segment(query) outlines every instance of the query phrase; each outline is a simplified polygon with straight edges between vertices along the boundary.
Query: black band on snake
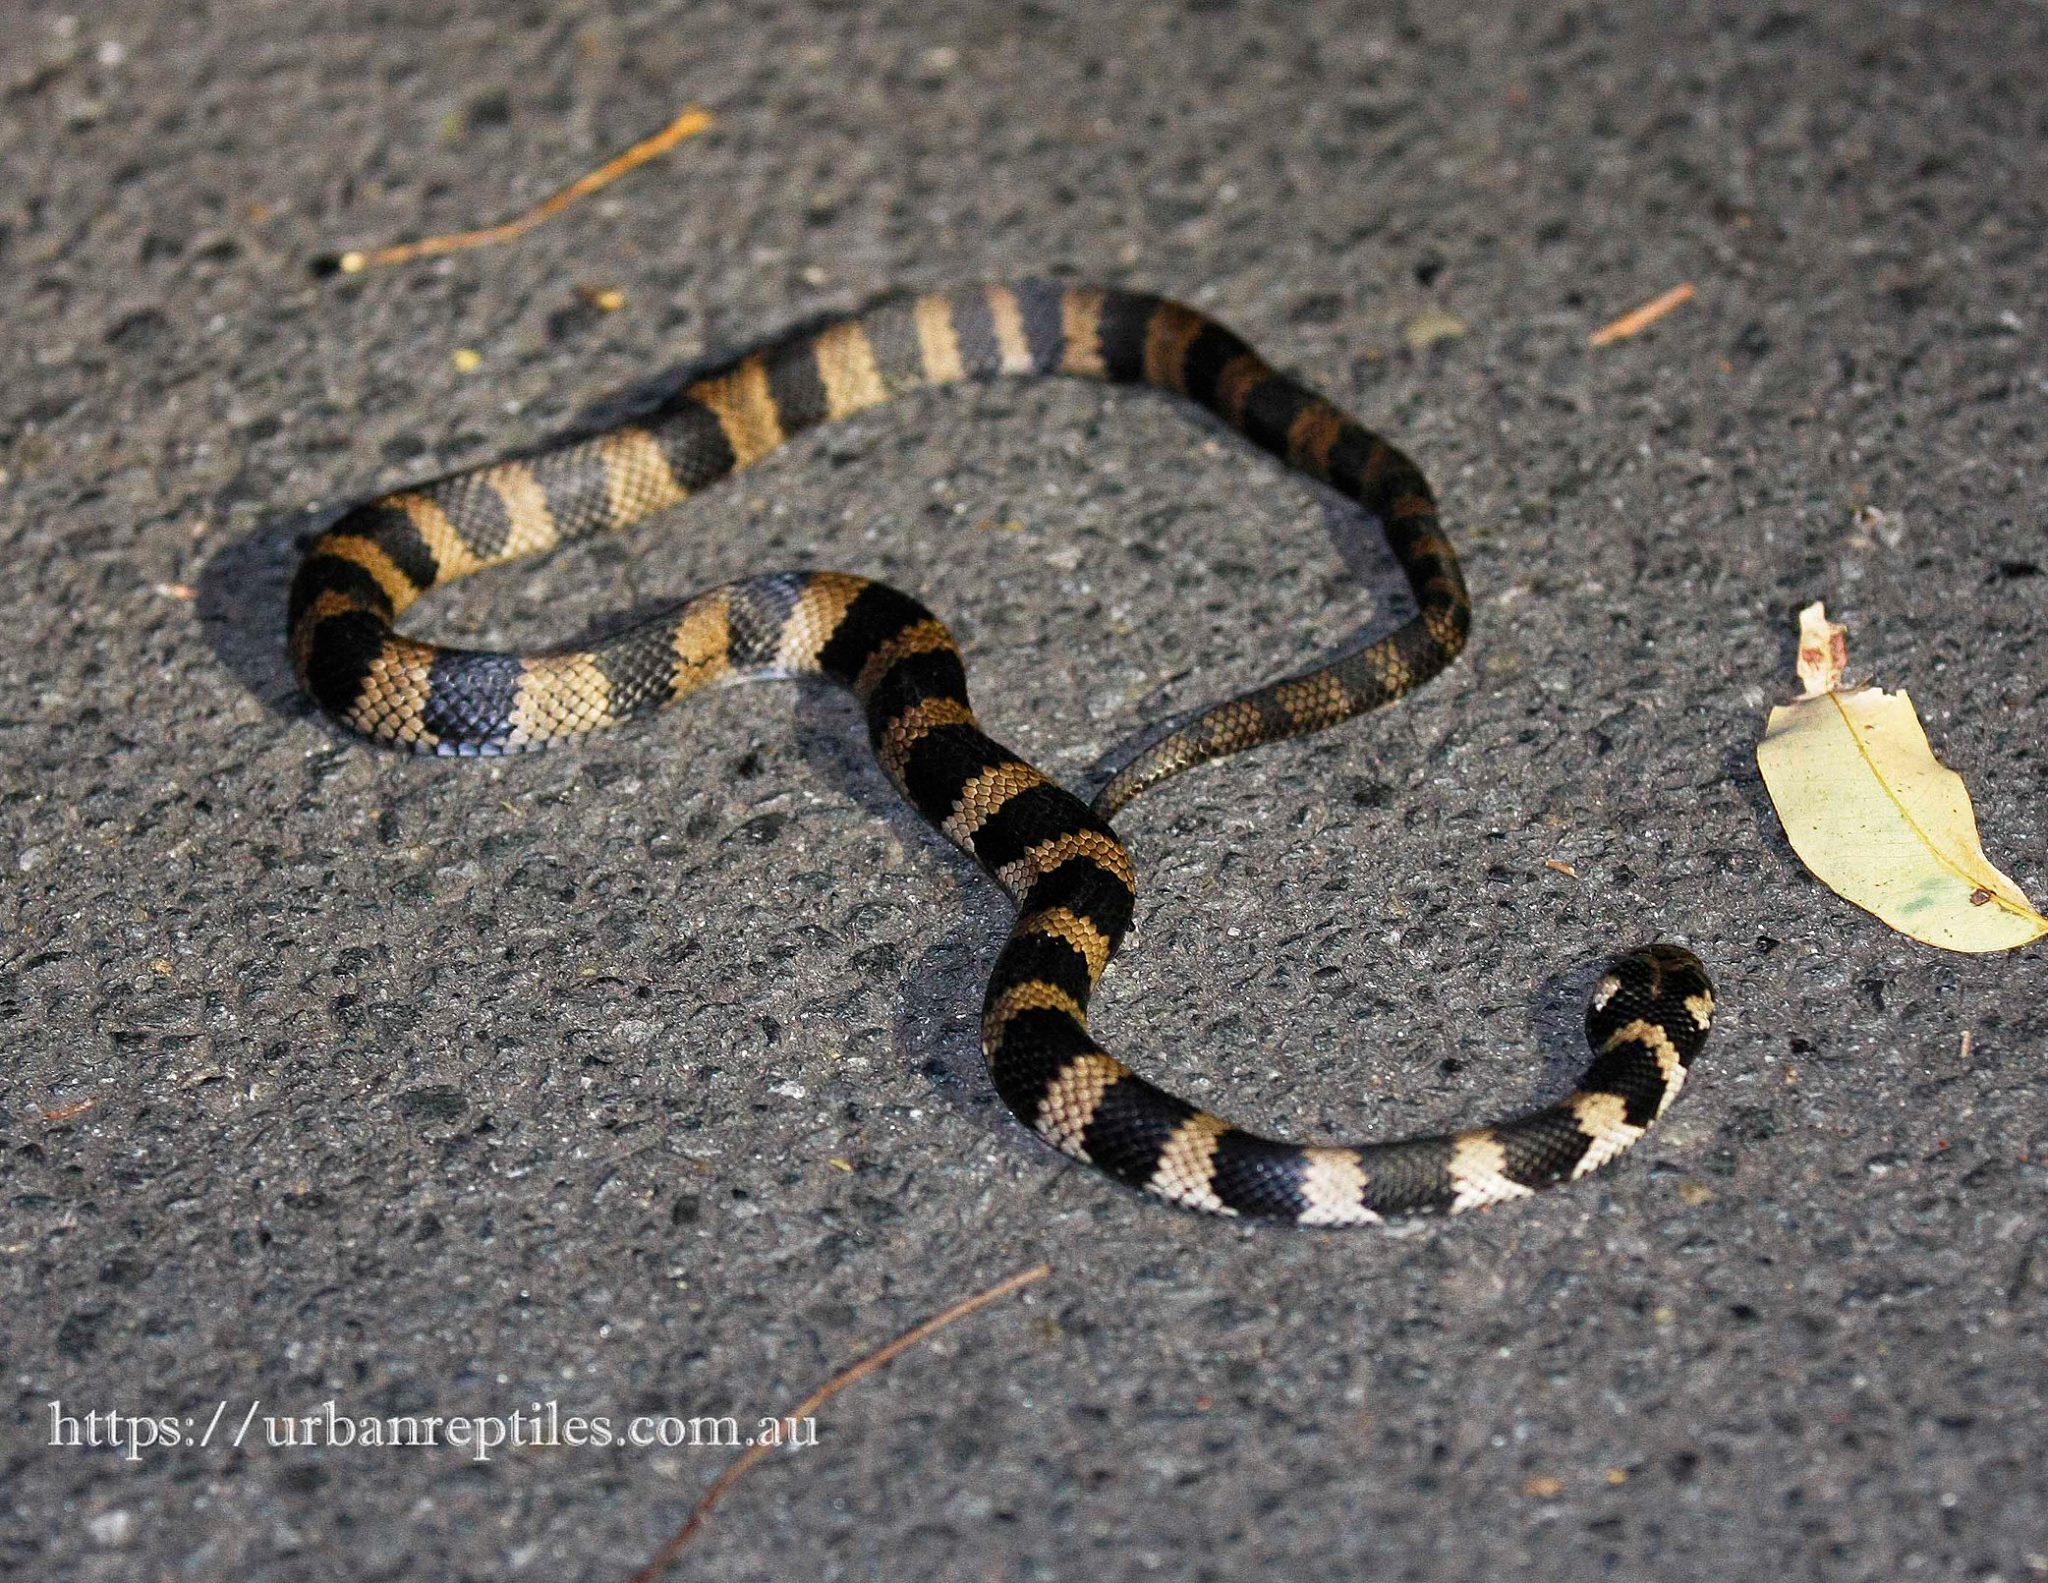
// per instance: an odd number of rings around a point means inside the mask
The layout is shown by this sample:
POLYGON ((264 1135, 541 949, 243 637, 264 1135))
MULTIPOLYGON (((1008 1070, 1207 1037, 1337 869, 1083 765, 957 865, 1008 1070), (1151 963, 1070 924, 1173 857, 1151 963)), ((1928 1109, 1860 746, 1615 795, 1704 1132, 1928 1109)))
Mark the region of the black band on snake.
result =
POLYGON ((1086 1026, 1087 1002, 1133 918, 1134 864, 1106 821, 1134 796, 1203 761, 1324 728, 1409 693, 1462 651, 1472 609, 1428 484, 1409 458, 1264 361, 1224 326, 1175 302, 1129 292, 1027 282, 897 300, 771 346, 691 384, 640 420, 387 495, 350 511, 310 546, 290 593, 290 646, 303 685, 331 716, 365 737, 418 752, 484 756, 536 748, 650 712, 713 681, 761 675, 824 675, 849 688, 864 707, 872 744, 885 774, 922 815, 980 863, 1015 901, 1018 916, 986 992, 982 1038, 994 1084, 1013 1113, 1051 1145, 1123 1182, 1194 1209, 1318 1225, 1359 1225, 1406 1213, 1476 1209, 1589 1173, 1631 1147, 1677 1095, 1710 1027, 1713 990, 1697 958, 1670 945, 1619 956, 1592 995, 1586 1026, 1596 1057, 1576 1092, 1529 1115, 1452 1135, 1359 1146, 1305 1146, 1258 1137, 1159 1089, 1103 1050, 1086 1026), (1113 778, 1091 808, 983 733, 969 704, 962 658, 947 628, 911 596, 853 575, 793 570, 731 582, 592 647, 522 655, 456 651, 397 635, 393 623, 422 592, 474 571, 640 521, 750 464, 801 430, 927 387, 1002 376, 1057 374, 1149 385, 1195 401, 1252 441, 1377 517, 1420 609, 1399 629, 1334 661, 1220 703, 1153 744, 1113 778))

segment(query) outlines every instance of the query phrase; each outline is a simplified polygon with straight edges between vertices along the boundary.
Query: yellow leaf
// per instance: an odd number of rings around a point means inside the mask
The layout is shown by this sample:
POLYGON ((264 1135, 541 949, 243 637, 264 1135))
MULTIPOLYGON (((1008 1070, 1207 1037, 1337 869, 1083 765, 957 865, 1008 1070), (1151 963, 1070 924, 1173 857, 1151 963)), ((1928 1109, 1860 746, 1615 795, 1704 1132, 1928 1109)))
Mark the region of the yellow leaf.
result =
MULTIPOLYGON (((1969 793, 1960 776, 1937 761, 1907 694, 1874 688, 1843 691, 1833 686, 1772 710, 1757 756, 1766 786, 1796 854, 1831 890, 1923 943, 1965 953, 2012 949, 2048 934, 2048 920, 2034 910, 2020 887, 1990 863, 1982 850, 1969 793)), ((1816 605, 1802 614, 1802 632, 1810 635, 1826 627, 1824 611, 1816 605)))

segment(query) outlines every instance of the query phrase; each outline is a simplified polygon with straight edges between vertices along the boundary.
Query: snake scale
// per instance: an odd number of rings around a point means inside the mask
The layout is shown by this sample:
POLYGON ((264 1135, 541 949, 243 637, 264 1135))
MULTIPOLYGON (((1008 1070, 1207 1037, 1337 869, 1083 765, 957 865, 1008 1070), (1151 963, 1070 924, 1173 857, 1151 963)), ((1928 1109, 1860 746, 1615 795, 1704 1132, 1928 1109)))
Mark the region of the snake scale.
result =
POLYGON ((1585 1023, 1595 1058, 1575 1092, 1514 1120, 1448 1135, 1358 1146, 1304 1146, 1257 1136, 1163 1091, 1105 1051, 1088 1030, 1087 1003, 1133 919, 1134 865, 1107 821, 1136 795, 1203 761, 1323 728, 1403 696, 1441 671, 1464 647, 1472 609, 1428 483, 1410 459, 1260 357, 1214 319, 1167 299, 1128 291, 1029 282, 896 299, 773 343, 688 384, 641 418, 385 495, 350 509, 310 544, 290 590, 290 649, 302 683, 327 714, 366 738, 417 752, 473 757, 538 748, 649 712, 714 681, 771 675, 826 676, 859 699, 880 766, 903 797, 1007 891, 1018 912, 985 994, 981 1037, 994 1084, 1009 1109, 1047 1143, 1125 1183, 1196 1210, 1316 1225, 1359 1225, 1413 1212, 1474 1210, 1587 1174, 1634 1145, 1677 1095, 1711 1025, 1713 990, 1698 958, 1669 944, 1620 955, 1592 993, 1585 1023), (1318 667, 1218 703, 1141 751, 1089 806, 983 733, 969 702, 962 655, 945 625, 910 595, 835 571, 786 571, 729 582, 592 646, 524 654, 456 651, 397 634, 394 622, 425 591, 477 570, 637 522, 748 466, 798 432, 919 389, 1001 376, 1057 374, 1148 385, 1195 401, 1239 433, 1377 517, 1412 589, 1418 612, 1394 631, 1318 667))

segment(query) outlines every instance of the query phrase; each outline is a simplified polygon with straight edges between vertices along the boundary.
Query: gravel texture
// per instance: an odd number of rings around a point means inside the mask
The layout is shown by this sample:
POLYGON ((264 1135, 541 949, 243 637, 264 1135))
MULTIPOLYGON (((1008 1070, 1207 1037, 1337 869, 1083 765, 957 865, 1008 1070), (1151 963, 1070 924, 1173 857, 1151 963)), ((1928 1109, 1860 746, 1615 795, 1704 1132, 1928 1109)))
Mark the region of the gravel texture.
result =
MULTIPOLYGON (((0 1573, 61 1580, 624 1578, 728 1460, 715 1448, 368 1449, 222 1444, 244 1412, 375 1414, 767 1414, 950 1299, 1041 1259, 1051 1279, 923 1348, 827 1409, 818 1449, 759 1468, 697 1541, 683 1575, 708 1578, 2030 1579, 2048 1573, 2048 1123, 2043 955, 1945 956, 1886 931, 1806 878, 1775 825, 1751 756, 1767 704, 1789 690, 1795 608, 1826 596, 1866 666, 1911 687, 1940 751, 1968 776, 1994 858, 2048 893, 2043 444, 2048 442, 2048 13, 2039 4, 796 4, 14 0, 0 42, 0 980, 0 1573), (779 684, 727 690, 583 748, 494 766, 403 760, 336 737, 294 693, 279 630, 294 542, 319 507, 494 454, 634 400, 656 376, 891 289, 1052 271, 1184 295, 1412 449, 1438 485, 1479 606, 1474 648, 1449 676, 1379 718, 1185 777, 1119 821, 1142 864, 1139 932, 1099 1004, 1104 1039, 1193 1098, 1296 1135, 1379 1136, 1473 1120, 1561 1091, 1602 952, 1661 934, 1707 958, 1726 1008, 1693 1088, 1647 1144, 1603 1179, 1489 1216, 1357 1236, 1242 1229, 1150 1203, 1037 1146, 989 1095, 973 1017, 1008 911, 989 883, 893 799, 842 699, 779 684), (718 128, 509 248, 319 283, 310 256, 499 218, 661 125, 695 98, 718 128), (213 1445, 120 1452, 47 1443, 61 1409, 225 1423, 213 1445), (1642 336, 1593 351, 1589 330, 1684 279, 1699 297, 1642 336), (1466 328, 1418 352, 1407 332, 1443 312, 1466 328)), ((1046 384, 942 394, 815 435, 655 527, 439 596, 422 627, 484 643, 549 640, 748 569, 835 565, 901 582, 956 624, 996 734, 1076 783, 1148 722, 1305 660, 1399 610, 1397 578, 1293 479, 1161 398, 1046 384)))

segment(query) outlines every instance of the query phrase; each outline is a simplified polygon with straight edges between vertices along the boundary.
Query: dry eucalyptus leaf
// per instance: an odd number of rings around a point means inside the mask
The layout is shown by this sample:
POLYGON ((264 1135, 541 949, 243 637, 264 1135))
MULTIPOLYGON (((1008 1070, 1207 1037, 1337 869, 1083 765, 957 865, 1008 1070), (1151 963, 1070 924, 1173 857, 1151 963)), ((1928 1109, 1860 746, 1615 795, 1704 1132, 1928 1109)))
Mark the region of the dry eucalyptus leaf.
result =
POLYGON ((1801 611, 1800 672, 1806 695, 1772 710, 1757 756, 1765 784, 1797 856, 1830 888, 1898 930, 1928 944, 1966 953, 2016 948, 2048 934, 2048 920, 2035 911, 2018 885, 1989 862, 1980 845, 1973 808, 1962 778, 1936 760, 1908 696, 1872 687, 1844 690, 1839 686, 1846 659, 1845 630, 1828 622, 1822 604, 1801 611))

